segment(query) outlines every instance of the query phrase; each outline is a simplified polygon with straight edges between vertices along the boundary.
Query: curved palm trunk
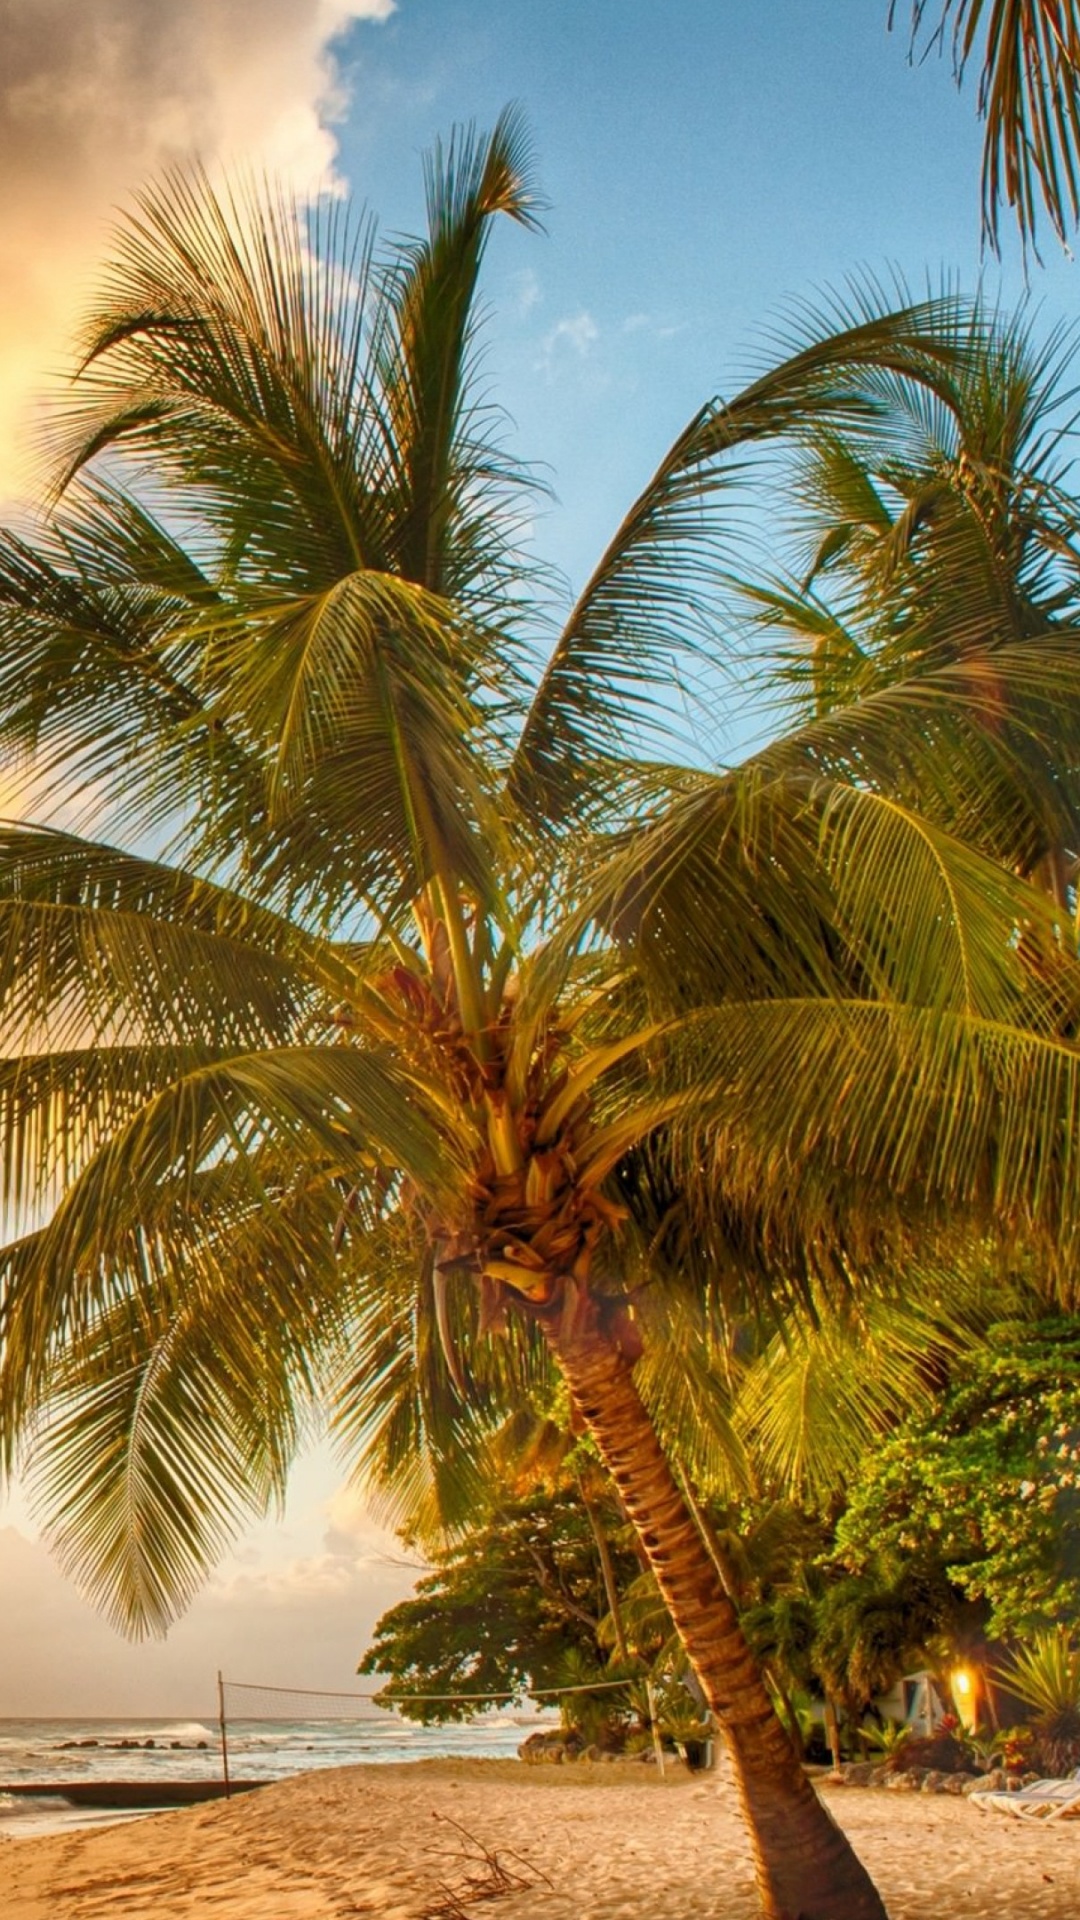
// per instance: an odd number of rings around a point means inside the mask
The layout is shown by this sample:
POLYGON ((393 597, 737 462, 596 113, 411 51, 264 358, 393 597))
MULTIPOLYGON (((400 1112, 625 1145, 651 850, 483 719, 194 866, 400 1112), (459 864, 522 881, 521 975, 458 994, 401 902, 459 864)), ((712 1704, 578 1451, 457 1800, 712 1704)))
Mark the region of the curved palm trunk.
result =
POLYGON ((640 1536, 653 1571, 729 1749, 754 1850, 762 1913, 770 1920, 888 1920, 882 1902, 866 1872, 808 1780, 775 1711, 732 1607, 634 1384, 630 1363, 601 1327, 596 1306, 590 1303, 582 1314, 543 1316, 544 1333, 640 1536))

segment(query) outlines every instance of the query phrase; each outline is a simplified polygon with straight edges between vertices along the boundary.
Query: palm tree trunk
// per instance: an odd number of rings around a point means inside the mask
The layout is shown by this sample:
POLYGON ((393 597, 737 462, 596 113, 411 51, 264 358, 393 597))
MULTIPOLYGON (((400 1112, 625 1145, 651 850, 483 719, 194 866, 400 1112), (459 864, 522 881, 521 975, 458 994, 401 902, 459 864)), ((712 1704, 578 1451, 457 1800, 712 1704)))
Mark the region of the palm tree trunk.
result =
POLYGON ((586 1492, 583 1475, 577 1475, 578 1491, 596 1547, 618 1658, 625 1666, 629 1660, 629 1651, 622 1618, 621 1608, 610 1547, 600 1516, 586 1492))
POLYGON ((802 1731, 794 1704, 790 1694, 782 1679, 778 1666, 774 1664, 764 1670, 782 1705, 787 1719, 789 1734, 795 1751, 800 1760, 804 1759, 805 1747, 802 1731))
POLYGON ((726 1593, 634 1384, 631 1365, 601 1327, 595 1302, 575 1314, 543 1317, 545 1335, 639 1535, 660 1588, 729 1749, 754 1850, 762 1912, 767 1920, 887 1920, 885 1908, 869 1877, 808 1780, 774 1708, 726 1593))

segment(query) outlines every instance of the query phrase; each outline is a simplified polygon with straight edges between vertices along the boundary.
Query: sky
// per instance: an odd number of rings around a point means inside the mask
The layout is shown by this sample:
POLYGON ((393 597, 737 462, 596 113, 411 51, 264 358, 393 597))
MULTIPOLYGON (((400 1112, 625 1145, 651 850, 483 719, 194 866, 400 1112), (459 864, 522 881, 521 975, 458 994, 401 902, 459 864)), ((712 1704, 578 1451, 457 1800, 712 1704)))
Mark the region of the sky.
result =
MULTIPOLYGON (((842 287, 851 273, 902 274, 916 291, 946 274, 1012 304, 1028 294, 1049 326, 1075 315, 1079 267, 1048 236, 1028 275, 1007 222, 1002 262, 982 257, 979 239, 979 139, 972 78, 958 96, 946 60, 910 61, 904 32, 886 33, 887 0, 390 0, 80 0, 0 0, 0 498, 12 513, 39 482, 32 453, 39 398, 70 363, 80 310, 118 209, 153 172, 197 153, 209 163, 260 165, 282 174, 302 193, 350 192, 373 207, 386 234, 415 230, 422 217, 421 152, 459 121, 488 125, 510 99, 526 112, 548 208, 542 237, 505 226, 495 237, 486 269, 489 382, 508 413, 510 446, 540 467, 555 493, 535 526, 540 551, 577 585, 671 440, 704 399, 736 390, 769 352, 769 334, 793 304, 842 287)), ((300 1463, 286 1512, 241 1540, 165 1644, 132 1648, 86 1606, 50 1560, 19 1487, 0 1510, 0 1714, 205 1714, 216 1674, 279 1685, 347 1689, 373 1621, 416 1577, 392 1535, 375 1525, 325 1449, 300 1463)))

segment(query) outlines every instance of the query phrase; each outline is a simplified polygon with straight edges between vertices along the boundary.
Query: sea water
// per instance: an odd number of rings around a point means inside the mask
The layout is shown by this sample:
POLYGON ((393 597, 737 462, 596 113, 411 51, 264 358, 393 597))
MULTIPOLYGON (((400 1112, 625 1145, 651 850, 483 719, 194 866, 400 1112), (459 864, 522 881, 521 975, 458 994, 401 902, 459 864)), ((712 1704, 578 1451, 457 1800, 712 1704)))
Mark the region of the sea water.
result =
MULTIPOLYGON (((373 1710, 355 1719, 229 1720, 227 1731, 231 1777, 266 1782, 320 1767, 397 1762, 452 1756, 513 1757, 529 1731, 543 1723, 529 1713, 487 1713, 468 1723, 425 1727, 387 1711, 373 1710)), ((108 1781, 158 1782, 220 1780, 222 1776, 221 1731, 213 1718, 184 1720, 0 1719, 0 1786, 108 1781)), ((59 1798, 4 1794, 0 1789, 0 1836, 22 1837, 74 1827, 96 1826, 134 1817, 133 1812, 72 1806, 59 1798)))

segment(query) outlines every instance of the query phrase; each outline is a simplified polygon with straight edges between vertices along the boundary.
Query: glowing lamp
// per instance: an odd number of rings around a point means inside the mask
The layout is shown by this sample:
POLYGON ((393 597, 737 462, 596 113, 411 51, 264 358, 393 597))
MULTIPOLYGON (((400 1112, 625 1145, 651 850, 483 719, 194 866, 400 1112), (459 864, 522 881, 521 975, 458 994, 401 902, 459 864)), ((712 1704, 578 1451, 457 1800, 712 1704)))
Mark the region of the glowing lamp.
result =
POLYGON ((969 1731, 974 1730, 978 1718, 977 1689, 976 1678, 970 1670, 965 1668, 954 1669, 951 1676, 952 1690, 960 1720, 969 1731))

